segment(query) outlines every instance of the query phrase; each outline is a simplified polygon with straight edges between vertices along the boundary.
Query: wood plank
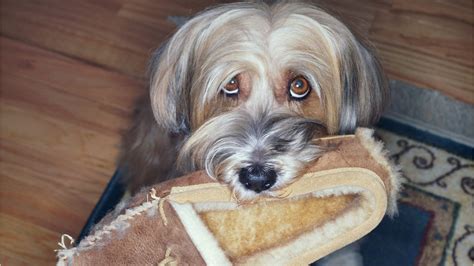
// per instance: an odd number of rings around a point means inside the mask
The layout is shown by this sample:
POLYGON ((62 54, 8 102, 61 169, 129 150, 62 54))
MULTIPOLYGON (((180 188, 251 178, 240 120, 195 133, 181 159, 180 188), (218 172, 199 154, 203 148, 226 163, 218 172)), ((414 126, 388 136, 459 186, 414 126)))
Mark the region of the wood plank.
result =
POLYGON ((165 37, 168 31, 158 31, 142 24, 133 23, 115 16, 122 4, 117 3, 117 8, 108 8, 97 5, 97 1, 77 1, 73 2, 57 0, 39 1, 27 1, 3 0, 1 12, 2 24, 1 30, 3 35, 29 43, 83 60, 138 77, 144 76, 147 59, 151 49, 157 46, 165 37))
POLYGON ((173 32, 176 26, 166 18, 169 16, 182 16, 189 17, 193 15, 198 11, 202 10, 210 6, 224 2, 224 0, 193 0, 195 1, 181 0, 172 1, 164 0, 132 0, 124 3, 118 14, 119 17, 127 18, 131 21, 149 26, 157 30, 168 30, 169 33, 173 32))
POLYGON ((466 0, 457 0, 453 1, 443 0, 438 1, 426 0, 369 0, 361 2, 355 1, 320 1, 321 5, 335 11, 346 23, 355 24, 355 28, 368 35, 370 40, 374 43, 381 57, 385 69, 391 79, 399 79, 423 87, 437 90, 464 102, 474 103, 473 64, 473 18, 472 1, 466 0))
MULTIPOLYGON (((459 100, 474 104, 473 63, 473 25, 465 22, 460 19, 454 19, 446 15, 441 16, 434 11, 424 13, 389 9, 378 11, 370 32, 370 38, 376 45, 380 53, 384 66, 388 73, 390 78, 403 80, 413 84, 443 92, 459 100)), ((432 10, 437 10, 441 8, 442 4, 432 3, 432 10)), ((425 2, 419 0, 417 9, 425 2)), ((404 1, 397 1, 399 6, 404 1)), ((454 16, 454 12, 450 11, 451 16, 454 16)), ((408 9, 408 4, 403 6, 408 9)))
POLYGON ((144 77, 149 56, 153 50, 158 47, 175 28, 175 25, 167 20, 167 15, 189 15, 206 6, 212 1, 203 0, 190 3, 189 1, 179 1, 173 5, 165 4, 170 1, 157 1, 152 5, 144 5, 147 1, 125 1, 126 5, 119 1, 109 0, 105 3, 101 1, 76 1, 72 2, 59 0, 32 1, 2 0, 1 17, 1 33, 6 36, 29 43, 70 56, 138 77, 144 77), (148 23, 142 20, 145 16, 136 16, 141 12, 147 12, 148 16, 153 18, 154 23, 148 23), (168 5, 170 8, 161 8, 168 5))
POLYGON ((390 78, 400 80, 408 81, 413 84, 423 88, 431 88, 441 92, 458 100, 473 104, 474 100, 473 83, 474 72, 473 68, 461 65, 404 48, 396 46, 389 42, 383 42, 377 41, 375 44, 381 57, 384 68, 390 78))
POLYGON ((0 240, 0 262, 4 265, 50 265, 55 262, 55 254, 54 249, 58 248, 57 244, 59 237, 57 233, 43 228, 32 223, 26 222, 22 219, 18 219, 12 216, 0 213, 0 240))
POLYGON ((375 17, 378 10, 382 9, 386 9, 389 5, 385 3, 372 0, 318 0, 314 2, 319 6, 328 11, 333 15, 334 15, 350 27, 350 29, 357 32, 361 36, 368 37, 371 27, 375 17))
POLYGON ((393 0, 393 4, 392 9, 394 11, 406 11, 404 12, 427 14, 432 16, 457 20, 465 22, 469 24, 473 24, 474 20, 473 11, 473 0, 439 0, 435 1, 431 0, 393 0))
POLYGON ((7 253, 5 252, 2 253, 0 250, 0 264, 3 265, 7 265, 28 266, 29 264, 23 261, 21 261, 21 258, 14 257, 6 255, 3 253, 7 253))
POLYGON ((473 25, 448 18, 434 16, 418 13, 391 11, 385 12, 379 11, 377 15, 376 20, 371 29, 370 36, 372 40, 390 42, 398 46, 417 51, 421 53, 432 55, 434 57, 472 67, 473 65, 472 49, 473 45, 473 25))
POLYGON ((11 244, 4 256, 12 261, 18 259, 29 264, 55 261, 51 247, 55 248, 57 240, 63 232, 76 236, 82 227, 115 169, 115 163, 121 131, 126 128, 134 100, 140 94, 145 92, 145 83, 141 80, 128 77, 118 73, 105 70, 50 52, 2 37, 0 43, 2 77, 0 81, 1 92, 0 97, 0 214, 7 218, 1 222, 2 228, 1 243, 11 244), (19 221, 30 229, 21 231, 15 225, 19 221))

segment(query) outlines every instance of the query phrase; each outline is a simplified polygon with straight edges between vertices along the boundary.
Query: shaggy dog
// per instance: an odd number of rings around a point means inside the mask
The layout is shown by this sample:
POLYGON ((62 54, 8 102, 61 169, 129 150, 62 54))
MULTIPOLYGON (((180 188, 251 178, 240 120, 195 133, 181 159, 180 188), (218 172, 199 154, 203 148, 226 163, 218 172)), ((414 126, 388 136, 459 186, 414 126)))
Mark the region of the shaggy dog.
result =
POLYGON ((367 44, 361 41, 339 20, 317 7, 303 3, 279 3, 271 5, 260 3, 234 3, 215 7, 197 15, 179 29, 166 44, 153 55, 150 68, 150 94, 138 104, 133 125, 124 137, 120 160, 129 189, 133 192, 144 186, 179 176, 202 168, 212 177, 230 186, 239 200, 248 200, 260 196, 273 196, 297 178, 307 164, 316 159, 325 149, 314 140, 321 136, 350 133, 358 126, 369 126, 378 120, 388 95, 386 83, 379 64, 367 44))

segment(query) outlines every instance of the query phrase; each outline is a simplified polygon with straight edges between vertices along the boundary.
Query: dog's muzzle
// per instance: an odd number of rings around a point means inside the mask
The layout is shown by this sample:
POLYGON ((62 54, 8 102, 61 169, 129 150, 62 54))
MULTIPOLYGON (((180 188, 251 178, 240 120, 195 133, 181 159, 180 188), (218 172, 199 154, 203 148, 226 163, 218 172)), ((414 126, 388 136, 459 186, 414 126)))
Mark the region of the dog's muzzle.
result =
POLYGON ((254 110, 240 109, 217 116, 209 120, 190 136, 181 151, 180 162, 192 162, 195 169, 205 169, 210 176, 232 186, 235 193, 241 198, 250 198, 258 194, 267 194, 285 187, 299 174, 306 164, 317 158, 322 149, 312 141, 316 136, 320 136, 325 130, 324 126, 317 121, 307 119, 296 114, 269 108, 262 110, 254 110))

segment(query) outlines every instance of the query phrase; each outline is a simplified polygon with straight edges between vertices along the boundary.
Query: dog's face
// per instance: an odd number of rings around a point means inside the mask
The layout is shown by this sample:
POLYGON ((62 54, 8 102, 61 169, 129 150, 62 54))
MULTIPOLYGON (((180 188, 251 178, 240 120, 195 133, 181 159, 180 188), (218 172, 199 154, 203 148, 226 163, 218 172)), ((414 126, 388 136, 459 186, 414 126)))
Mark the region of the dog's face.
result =
POLYGON ((179 163, 188 170, 206 169, 209 175, 231 185, 239 198, 248 199, 260 194, 273 195, 293 181, 309 162, 315 159, 323 150, 312 141, 319 136, 353 131, 356 126, 367 125, 378 119, 385 99, 385 84, 377 62, 371 54, 341 22, 319 9, 309 5, 293 3, 270 6, 264 4, 238 3, 218 7, 201 13, 182 27, 156 55, 151 68, 151 95, 153 111, 157 122, 171 132, 179 132, 189 135, 180 150, 179 163))

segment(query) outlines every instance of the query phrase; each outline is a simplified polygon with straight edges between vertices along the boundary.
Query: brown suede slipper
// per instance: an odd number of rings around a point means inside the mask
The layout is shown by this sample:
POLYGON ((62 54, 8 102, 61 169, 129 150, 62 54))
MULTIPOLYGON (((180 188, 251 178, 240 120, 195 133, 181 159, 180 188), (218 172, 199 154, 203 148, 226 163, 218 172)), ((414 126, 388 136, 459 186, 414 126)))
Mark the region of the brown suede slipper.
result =
POLYGON ((398 173, 389 163, 382 149, 382 145, 372 138, 373 131, 368 129, 358 129, 355 135, 332 137, 319 140, 322 144, 334 147, 320 158, 296 181, 284 190, 279 198, 262 198, 250 203, 241 203, 236 200, 227 186, 218 183, 203 172, 198 172, 154 186, 123 203, 96 225, 91 234, 74 247, 67 249, 63 243, 63 249, 58 251, 58 264, 91 265, 121 264, 160 265, 226 265, 235 264, 258 265, 293 265, 308 264, 364 236, 376 227, 386 213, 392 216, 396 211, 396 200, 399 186, 398 173))

